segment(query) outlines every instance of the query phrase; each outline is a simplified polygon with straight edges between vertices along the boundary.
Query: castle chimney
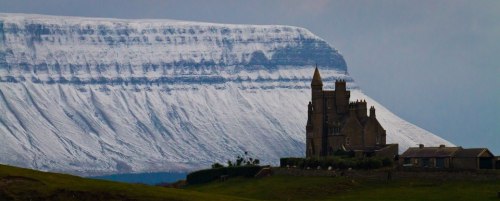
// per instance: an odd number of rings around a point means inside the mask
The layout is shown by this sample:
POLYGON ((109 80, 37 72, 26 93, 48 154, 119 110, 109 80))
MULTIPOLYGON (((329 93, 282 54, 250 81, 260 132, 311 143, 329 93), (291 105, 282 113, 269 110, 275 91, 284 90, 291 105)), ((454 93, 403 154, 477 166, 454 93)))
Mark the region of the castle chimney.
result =
POLYGON ((422 149, 424 148, 424 144, 419 144, 419 148, 422 149))
POLYGON ((371 118, 375 118, 376 117, 375 113, 375 109, 374 106, 371 106, 370 109, 370 116, 371 118))

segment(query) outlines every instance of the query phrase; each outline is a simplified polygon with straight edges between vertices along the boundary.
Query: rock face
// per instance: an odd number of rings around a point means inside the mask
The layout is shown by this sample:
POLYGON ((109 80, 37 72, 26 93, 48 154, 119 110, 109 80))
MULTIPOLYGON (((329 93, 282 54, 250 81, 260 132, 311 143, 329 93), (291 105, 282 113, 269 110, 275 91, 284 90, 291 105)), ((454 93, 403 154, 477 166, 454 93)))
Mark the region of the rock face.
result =
POLYGON ((203 77, 210 75, 219 77, 224 73, 232 74, 244 70, 262 70, 293 69, 297 66, 308 66, 315 64, 346 72, 346 65, 341 55, 324 41, 303 28, 284 26, 229 25, 162 20, 127 20, 98 19, 2 14, 0 20, 0 41, 2 45, 0 59, 3 80, 14 79, 8 76, 20 76, 37 81, 84 83, 107 82, 122 82, 136 79, 152 81, 158 78, 160 82, 165 79, 177 84, 180 75, 203 77))
POLYGON ((265 163, 277 163, 281 156, 305 156, 305 126, 307 118, 307 104, 310 98, 310 83, 315 63, 320 67, 325 88, 333 88, 335 78, 347 80, 352 99, 365 99, 377 108, 377 117, 387 131, 387 143, 400 143, 401 150, 419 143, 433 145, 450 143, 399 118, 361 92, 347 72, 347 66, 341 55, 325 41, 303 28, 286 26, 231 25, 165 20, 123 20, 15 14, 0 14, 0 115, 0 162, 24 167, 86 175, 128 172, 157 171, 184 171, 207 166, 214 162, 224 162, 247 150, 265 163))

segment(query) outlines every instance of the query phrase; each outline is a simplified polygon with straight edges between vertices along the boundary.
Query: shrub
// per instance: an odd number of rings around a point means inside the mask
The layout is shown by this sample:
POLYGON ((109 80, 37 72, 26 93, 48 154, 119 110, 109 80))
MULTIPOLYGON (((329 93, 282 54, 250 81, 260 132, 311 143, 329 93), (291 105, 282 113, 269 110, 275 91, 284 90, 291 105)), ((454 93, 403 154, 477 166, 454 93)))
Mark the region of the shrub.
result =
POLYGON ((224 167, 222 164, 218 163, 214 163, 214 165, 213 163, 211 167, 214 169, 215 168, 220 168, 224 167))
POLYGON ((280 167, 295 166, 303 166, 304 160, 304 158, 280 158, 280 167))
POLYGON ((234 161, 229 160, 227 161, 228 167, 235 166, 255 166, 260 164, 260 160, 255 158, 250 157, 248 153, 248 152, 245 151, 243 156, 237 156, 237 159, 234 161))
POLYGON ((344 157, 354 157, 354 152, 352 151, 345 151, 340 149, 336 151, 332 154, 335 156, 344 157))
POLYGON ((240 177, 238 176, 247 177, 253 177, 263 168, 260 166, 243 166, 241 167, 229 167, 224 169, 228 169, 227 170, 226 174, 230 177, 240 177))
POLYGON ((206 183, 217 179, 221 177, 220 176, 225 174, 225 172, 224 168, 216 168, 214 169, 209 169, 201 170, 194 172, 191 173, 187 175, 186 179, 189 185, 190 184, 197 184, 206 183))
POLYGON ((382 159, 382 164, 384 167, 393 166, 394 162, 394 160, 392 160, 389 158, 386 157, 382 159))
POLYGON ((191 173, 187 175, 187 182, 189 185, 207 183, 219 179, 222 175, 226 175, 229 177, 252 177, 259 172, 263 168, 260 166, 234 166, 232 167, 227 167, 208 169, 196 171, 191 173))
POLYGON ((380 159, 372 158, 366 158, 359 161, 357 161, 357 168, 364 169, 376 169, 382 167, 382 161, 380 159))
POLYGON ((300 168, 304 169, 308 167, 312 168, 316 168, 317 166, 321 166, 321 168, 325 169, 329 167, 342 169, 352 168, 359 169, 375 169, 383 167, 392 166, 393 162, 390 158, 378 158, 374 157, 370 158, 358 158, 339 156, 332 156, 334 157, 314 158, 280 158, 280 167, 291 167, 296 166, 300 168))

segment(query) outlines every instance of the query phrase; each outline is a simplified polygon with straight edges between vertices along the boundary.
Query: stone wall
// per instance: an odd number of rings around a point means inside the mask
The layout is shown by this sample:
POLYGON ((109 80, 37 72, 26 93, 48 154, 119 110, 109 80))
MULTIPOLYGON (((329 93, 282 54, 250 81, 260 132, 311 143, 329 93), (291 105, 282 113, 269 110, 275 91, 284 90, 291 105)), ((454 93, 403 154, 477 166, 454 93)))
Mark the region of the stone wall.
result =
POLYGON ((500 180, 500 170, 489 170, 467 171, 413 171, 391 170, 322 170, 312 169, 308 170, 292 168, 273 168, 274 175, 301 176, 306 176, 310 177, 319 176, 335 177, 340 176, 345 176, 353 179, 368 180, 386 181, 390 176, 392 180, 411 179, 424 179, 444 181, 451 180, 483 181, 496 181, 500 180))

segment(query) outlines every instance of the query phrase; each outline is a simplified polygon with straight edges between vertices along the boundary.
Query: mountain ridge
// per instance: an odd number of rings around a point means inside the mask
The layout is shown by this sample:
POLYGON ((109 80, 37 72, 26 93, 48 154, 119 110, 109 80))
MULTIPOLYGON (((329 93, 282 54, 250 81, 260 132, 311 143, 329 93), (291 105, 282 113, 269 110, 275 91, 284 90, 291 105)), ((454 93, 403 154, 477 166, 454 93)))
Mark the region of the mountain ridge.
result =
MULTIPOLYGON (((305 125, 307 118, 307 104, 310 99, 310 83, 315 63, 320 67, 325 89, 332 89, 336 79, 345 79, 351 92, 351 100, 366 99, 369 105, 377 107, 377 117, 386 130, 388 143, 398 142, 401 150, 419 143, 428 145, 453 144, 399 118, 377 102, 364 95, 347 71, 347 66, 342 56, 325 41, 303 28, 268 26, 267 30, 258 25, 228 27, 224 25, 202 26, 193 21, 179 26, 168 20, 155 21, 156 25, 145 29, 105 20, 91 23, 80 23, 82 19, 53 16, 32 16, 0 14, 0 113, 0 135, 2 139, 0 150, 0 162, 25 167, 84 175, 94 175, 119 173, 166 171, 187 171, 208 166, 214 162, 224 162, 247 150, 264 163, 277 164, 279 157, 294 156, 299 157, 305 155, 305 125)), ((148 27, 147 22, 140 25, 148 27)))

